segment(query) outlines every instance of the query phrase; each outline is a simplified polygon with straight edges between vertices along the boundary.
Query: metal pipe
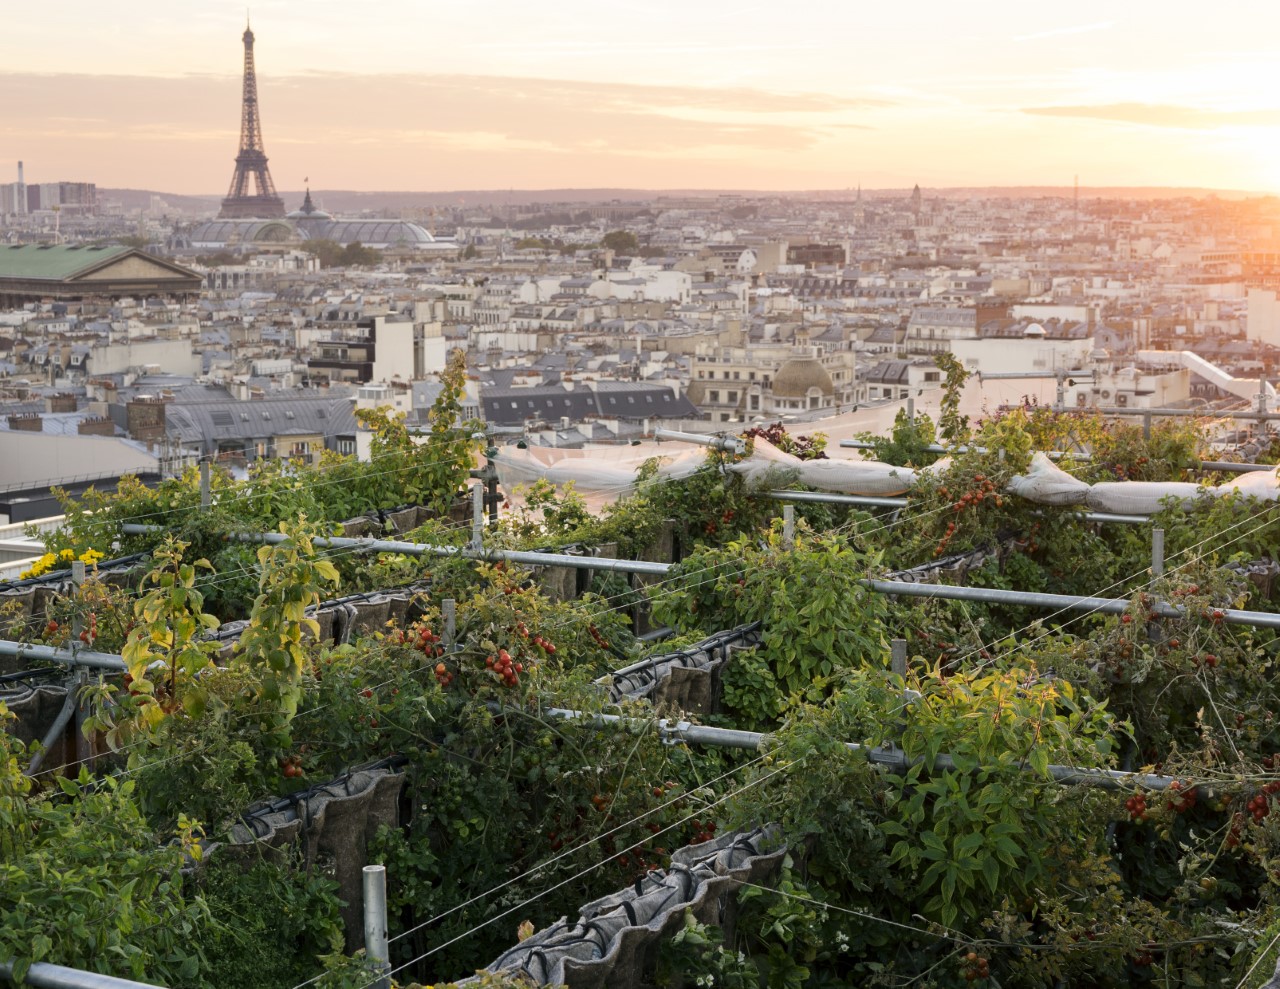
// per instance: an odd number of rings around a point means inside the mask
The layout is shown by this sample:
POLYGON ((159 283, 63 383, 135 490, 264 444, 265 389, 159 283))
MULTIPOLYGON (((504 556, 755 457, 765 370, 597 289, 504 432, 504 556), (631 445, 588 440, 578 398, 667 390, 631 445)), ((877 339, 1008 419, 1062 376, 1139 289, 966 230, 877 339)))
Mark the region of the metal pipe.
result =
MULTIPOLYGON (((1052 610, 1088 611, 1109 614, 1123 614, 1131 607, 1131 601, 1120 599, 1030 592, 936 584, 901 582, 869 579, 859 582, 873 591, 890 595, 937 598, 1023 606, 1052 610)), ((1225 623, 1280 629, 1280 614, 1218 608, 1225 623)), ((1172 606, 1162 601, 1151 604, 1149 609, 1160 617, 1187 618, 1186 608, 1172 606)))
MULTIPOLYGON (((32 964, 26 972, 23 984, 45 989, 157 989, 156 986, 58 965, 40 962, 32 964)), ((0 977, 13 981, 13 962, 0 962, 0 977)))
POLYGON ((24 774, 30 777, 36 775, 48 752, 65 731, 78 709, 78 697, 76 687, 77 677, 69 683, 64 704, 41 743, 41 749, 32 756, 24 774))
POLYGON ((127 666, 119 655, 80 649, 54 647, 0 639, 0 656, 7 656, 22 659, 29 659, 113 672, 123 672, 127 670, 127 666))
POLYGON ((384 865, 368 865, 363 867, 364 930, 366 958, 378 973, 378 977, 370 984, 378 989, 390 989, 386 881, 386 870, 384 865))
POLYGON ((202 508, 208 508, 212 505, 211 492, 211 469, 210 462, 205 458, 200 461, 200 504, 202 508))
MULTIPOLYGON (((571 709, 551 708, 544 711, 548 716, 579 721, 593 727, 619 725, 655 731, 668 743, 675 744, 682 742, 723 747, 758 750, 763 743, 774 738, 770 734, 697 725, 682 721, 672 722, 667 719, 649 720, 602 713, 589 713, 571 709)), ((1153 790, 1165 790, 1179 778, 1117 770, 1091 769, 1062 765, 1049 765, 1049 773, 1056 782, 1073 785, 1092 785, 1107 789, 1131 789, 1137 787, 1153 790)), ((846 742, 845 746, 851 751, 864 753, 872 763, 903 772, 924 761, 919 758, 909 758, 904 751, 894 748, 869 747, 858 743, 846 742)), ((934 768, 954 770, 957 766, 950 755, 938 754, 934 761, 934 768)))
POLYGON ((1280 419, 1280 413, 1266 413, 1254 411, 1164 408, 1137 408, 1121 406, 1122 407, 1089 407, 1084 410, 1088 412, 1120 417, 1131 416, 1191 417, 1225 419, 1241 419, 1271 421, 1280 419))
POLYGON ((444 620, 443 640, 446 650, 452 650, 456 636, 456 620, 457 616, 456 599, 447 598, 442 600, 442 616, 444 620))
POLYGON ((1151 569, 1153 577, 1157 578, 1163 576, 1165 569, 1165 532, 1163 528, 1157 527, 1152 529, 1152 564, 1151 569))
POLYGON ((472 487, 472 503, 473 512, 471 541, 468 548, 479 550, 483 548, 484 513, 484 489, 482 484, 477 484, 472 487))
MULTIPOLYGON (((934 597, 1026 606, 1054 610, 1062 608, 1117 614, 1125 612, 1131 604, 1127 599, 1084 597, 1047 593, 865 579, 860 582, 877 593, 905 596, 934 597)), ((425 553, 481 559, 503 560, 534 565, 559 566, 664 575, 674 568, 674 564, 543 553, 490 550, 474 553, 463 549, 379 540, 341 538, 317 539, 313 541, 318 546, 359 547, 377 551, 421 555, 425 553)), ((1223 622, 1280 629, 1280 614, 1221 608, 1223 622)), ((20 655, 24 649, 34 657, 66 662, 69 658, 59 650, 0 641, 0 655, 20 655)), ((280 543, 288 537, 278 533, 237 533, 229 537, 251 542, 280 543)), ((1158 602, 1151 607, 1159 616, 1178 618, 1186 617, 1185 609, 1158 602)), ((1144 516, 1125 516, 1090 513, 1085 518, 1101 521, 1146 520, 1144 516)), ((147 532, 160 528, 128 524, 122 526, 125 532, 147 532)), ((102 654, 88 654, 119 662, 119 657, 102 654)), ((122 663, 103 668, 123 669, 122 663)))
MULTIPOLYGON (((384 552, 415 556, 432 555, 446 557, 452 556, 488 561, 504 561, 539 566, 559 566, 571 568, 645 574, 661 576, 667 573, 671 565, 644 561, 492 549, 475 550, 467 547, 442 546, 387 540, 338 537, 316 537, 312 543, 318 547, 361 549, 368 552, 384 552)), ((277 544, 285 541, 288 537, 280 533, 229 533, 228 538, 241 541, 277 544)), ((121 530, 127 534, 147 534, 164 531, 163 527, 126 523, 121 530)))
POLYGON ((777 490, 764 493, 768 497, 781 501, 861 505, 879 507, 901 508, 907 506, 907 499, 898 497, 880 497, 786 490, 777 490))
POLYGON ((906 676, 908 658, 907 653, 908 645, 906 639, 894 638, 891 642, 891 672, 899 676, 906 676))
POLYGON ((794 505, 790 504, 784 504, 783 509, 783 549, 789 551, 794 548, 795 530, 795 512, 794 505))
MULTIPOLYGON (((1196 470, 1230 472, 1239 473, 1273 471, 1277 470, 1276 465, 1221 461, 1199 461, 1189 469, 1196 470)), ((988 448, 975 446, 963 445, 948 447, 936 443, 927 445, 923 449, 929 452, 947 454, 967 452, 987 453, 991 452, 988 448)), ((1051 450, 1042 452, 1052 460, 1066 457, 1086 460, 1091 459, 1089 455, 1081 452, 1051 450)), ((846 439, 838 441, 841 448, 858 449, 874 449, 876 444, 857 440, 846 439)))
POLYGON ((694 443, 725 452, 740 454, 745 452, 745 442, 736 436, 712 435, 704 435, 659 428, 654 430, 653 436, 657 440, 669 440, 694 443))
MULTIPOLYGON (((878 507, 900 508, 908 506, 908 499, 899 497, 879 497, 818 492, 783 490, 764 492, 765 496, 778 500, 784 501, 863 505, 878 507)), ((1110 522, 1130 524, 1142 524, 1149 521, 1149 516, 1144 515, 1089 512, 1075 513, 1086 522, 1110 522)))

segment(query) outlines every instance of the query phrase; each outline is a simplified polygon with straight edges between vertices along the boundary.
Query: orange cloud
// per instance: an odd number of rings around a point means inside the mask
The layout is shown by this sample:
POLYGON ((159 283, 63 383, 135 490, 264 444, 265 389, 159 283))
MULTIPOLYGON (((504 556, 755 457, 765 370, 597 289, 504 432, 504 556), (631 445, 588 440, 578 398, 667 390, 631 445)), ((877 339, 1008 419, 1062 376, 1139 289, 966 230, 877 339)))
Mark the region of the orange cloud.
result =
POLYGON ((1024 113, 1045 116, 1086 118, 1156 127, 1183 129, 1206 130, 1227 126, 1280 126, 1280 109, 1270 108, 1257 110, 1227 111, 1171 105, 1136 103, 1117 103, 1113 104, 1022 108, 1024 113))

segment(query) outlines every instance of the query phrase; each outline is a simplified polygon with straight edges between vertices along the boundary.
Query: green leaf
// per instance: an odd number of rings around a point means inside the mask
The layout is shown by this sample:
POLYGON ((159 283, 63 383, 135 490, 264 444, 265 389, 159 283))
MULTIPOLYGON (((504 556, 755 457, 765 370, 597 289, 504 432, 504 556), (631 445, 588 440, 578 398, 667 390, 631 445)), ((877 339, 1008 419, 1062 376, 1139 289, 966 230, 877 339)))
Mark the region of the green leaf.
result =
POLYGON ((983 859, 982 864, 982 874, 989 890, 993 894, 997 893, 999 882, 999 875, 1000 871, 997 859, 989 856, 983 859))

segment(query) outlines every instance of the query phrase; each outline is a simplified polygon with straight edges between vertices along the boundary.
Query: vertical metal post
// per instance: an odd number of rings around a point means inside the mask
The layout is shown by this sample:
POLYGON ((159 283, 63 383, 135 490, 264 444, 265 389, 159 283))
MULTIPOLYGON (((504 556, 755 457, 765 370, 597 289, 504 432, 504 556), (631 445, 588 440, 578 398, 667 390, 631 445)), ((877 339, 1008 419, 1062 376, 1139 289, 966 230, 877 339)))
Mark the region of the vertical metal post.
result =
POLYGON ((783 548, 789 551, 794 548, 795 526, 795 514, 794 505, 789 503, 783 505, 783 548))
POLYGON ((487 497, 489 509, 489 519, 492 524, 496 524, 498 520, 499 501, 498 494, 498 476, 496 466, 493 458, 497 456, 498 451, 491 437, 488 446, 485 451, 486 459, 486 471, 487 475, 485 483, 487 487, 487 497))
POLYGON ((443 639, 446 650, 453 649, 456 633, 456 599, 448 598, 442 601, 442 616, 444 620, 444 626, 443 639))
POLYGON ((200 463, 200 503, 202 508, 209 508, 211 505, 211 468, 208 459, 202 459, 200 463))
POLYGON ((905 677, 907 670, 907 643, 905 639, 896 638, 891 640, 891 672, 897 675, 905 677))
MULTIPOLYGON (((67 687, 69 692, 68 705, 75 697, 74 734, 76 742, 76 760, 81 764, 86 764, 94 754, 82 727, 88 712, 79 697, 87 683, 87 673, 81 668, 68 678, 67 687)), ((71 566, 74 595, 76 600, 72 623, 72 645, 78 644, 84 625, 80 602, 80 592, 86 578, 86 564, 80 560, 74 560, 71 566)))
POLYGON ((1152 562, 1151 566, 1152 576, 1156 578, 1163 576, 1165 569, 1165 532, 1163 528, 1152 528, 1152 562))
POLYGON ((1143 433, 1144 439, 1148 440, 1151 438, 1152 416, 1150 412, 1145 412, 1143 415, 1143 433))
POLYGON ((484 486, 481 482, 472 486, 473 515, 471 545, 472 549, 481 549, 483 545, 484 511, 484 486))
POLYGON ((914 424, 915 415, 914 400, 910 395, 907 399, 906 409, 909 420, 914 424))
POLYGON ((388 930, 386 888, 386 871, 384 865, 368 865, 363 868, 364 929, 366 957, 379 976, 371 985, 377 989, 389 989, 390 984, 389 973, 388 930))
POLYGON ((86 574, 85 562, 76 559, 71 565, 73 589, 73 597, 75 601, 73 612, 71 633, 72 637, 71 642, 74 649, 84 628, 83 619, 80 608, 80 592, 85 580, 86 574))

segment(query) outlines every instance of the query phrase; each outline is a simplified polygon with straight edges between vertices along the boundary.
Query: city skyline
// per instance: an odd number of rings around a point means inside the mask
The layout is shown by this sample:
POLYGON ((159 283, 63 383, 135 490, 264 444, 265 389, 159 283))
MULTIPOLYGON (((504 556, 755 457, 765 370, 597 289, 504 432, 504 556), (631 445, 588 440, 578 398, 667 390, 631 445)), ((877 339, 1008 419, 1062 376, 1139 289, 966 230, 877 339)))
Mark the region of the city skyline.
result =
MULTIPOLYGON (((925 4, 911 14, 817 2, 799 14, 786 6, 705 4, 688 10, 666 0, 625 3, 603 10, 576 0, 533 12, 510 3, 426 5, 390 0, 360 6, 321 0, 307 5, 269 0, 252 10, 266 150, 278 185, 377 190, 523 189, 576 187, 810 189, 908 186, 1069 185, 1077 174, 1083 186, 1189 186, 1280 191, 1280 105, 1269 93, 1275 42, 1280 13, 1240 3, 1219 4, 1212 19, 1189 3, 1077 4, 1067 11, 991 2, 976 10, 925 4)), ((54 2, 60 27, 52 34, 48 9, 14 11, 8 68, 0 74, 0 118, 11 137, 0 160, 4 175, 25 159, 29 182, 84 177, 102 186, 144 188, 184 194, 222 194, 231 173, 239 122, 242 6, 219 0, 186 10, 151 0, 131 3, 129 20, 105 23, 101 6, 78 0, 54 2)))

